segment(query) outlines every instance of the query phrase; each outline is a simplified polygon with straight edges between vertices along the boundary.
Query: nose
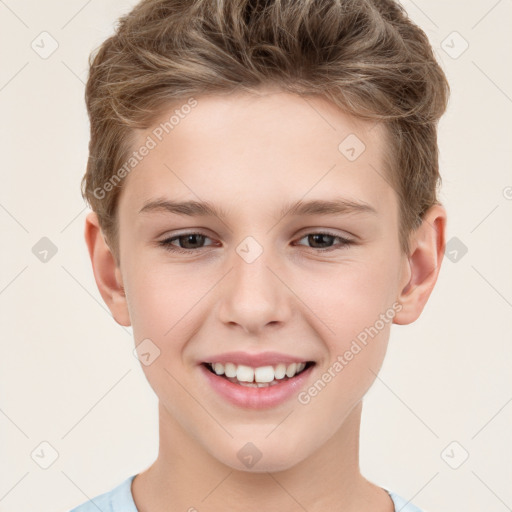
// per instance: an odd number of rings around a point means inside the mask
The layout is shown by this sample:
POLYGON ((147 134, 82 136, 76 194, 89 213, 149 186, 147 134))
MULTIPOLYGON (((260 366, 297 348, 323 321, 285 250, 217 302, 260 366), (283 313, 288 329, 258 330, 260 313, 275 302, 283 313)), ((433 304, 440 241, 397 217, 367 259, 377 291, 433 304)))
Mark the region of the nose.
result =
POLYGON ((262 334, 265 329, 282 327, 291 318, 293 294, 283 282, 287 282, 280 273, 279 267, 271 256, 269 251, 265 251, 255 260, 250 263, 236 253, 232 259, 233 267, 224 280, 219 291, 218 313, 220 321, 224 324, 232 328, 238 327, 248 334, 262 334))

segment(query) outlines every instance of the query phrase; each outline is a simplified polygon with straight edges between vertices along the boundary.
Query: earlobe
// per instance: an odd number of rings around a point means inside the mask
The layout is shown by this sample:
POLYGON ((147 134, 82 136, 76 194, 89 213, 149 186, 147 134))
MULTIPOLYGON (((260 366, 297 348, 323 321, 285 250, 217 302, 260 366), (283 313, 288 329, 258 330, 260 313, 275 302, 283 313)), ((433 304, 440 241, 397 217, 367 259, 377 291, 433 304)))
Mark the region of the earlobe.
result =
POLYGON ((101 295, 117 323, 124 326, 131 326, 126 296, 123 284, 121 271, 117 264, 100 228, 97 216, 95 212, 91 212, 86 216, 85 230, 84 234, 92 264, 95 280, 101 295))
POLYGON ((408 324, 414 322, 420 315, 425 306, 437 280, 443 258, 445 245, 446 211, 442 205, 436 204, 425 213, 422 223, 413 234, 411 241, 411 253, 408 259, 408 282, 399 295, 398 300, 403 308, 395 315, 394 324, 408 324))

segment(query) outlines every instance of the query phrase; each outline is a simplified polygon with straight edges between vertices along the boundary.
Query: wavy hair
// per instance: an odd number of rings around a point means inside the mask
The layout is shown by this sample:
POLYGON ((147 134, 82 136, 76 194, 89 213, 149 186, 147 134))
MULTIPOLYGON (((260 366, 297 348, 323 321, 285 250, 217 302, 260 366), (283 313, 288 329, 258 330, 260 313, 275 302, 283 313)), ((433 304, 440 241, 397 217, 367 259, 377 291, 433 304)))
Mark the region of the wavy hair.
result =
POLYGON ((445 74, 437 62, 426 34, 410 20, 401 5, 391 0, 143 0, 119 20, 114 33, 89 57, 89 72, 85 95, 90 124, 89 158, 81 186, 83 197, 98 215, 100 226, 118 263, 117 206, 122 180, 99 197, 95 190, 104 186, 129 155, 135 129, 147 129, 169 104, 202 94, 253 90, 266 85, 277 85, 281 90, 299 94, 316 94, 326 98, 352 116, 385 124, 389 147, 387 178, 397 194, 399 205, 399 235, 402 252, 409 253, 409 234, 421 224, 423 213, 437 201, 437 191, 441 181, 438 166, 437 125, 447 106, 449 87, 445 74))

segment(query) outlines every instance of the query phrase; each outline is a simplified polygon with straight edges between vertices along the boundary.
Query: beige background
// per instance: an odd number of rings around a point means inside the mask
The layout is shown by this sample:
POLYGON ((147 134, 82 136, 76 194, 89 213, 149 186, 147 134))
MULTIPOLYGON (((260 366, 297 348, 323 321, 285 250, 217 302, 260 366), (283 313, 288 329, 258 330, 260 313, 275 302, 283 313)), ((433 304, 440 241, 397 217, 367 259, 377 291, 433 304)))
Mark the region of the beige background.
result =
MULTIPOLYGON (((0 67, 1 157, 0 221, 2 241, 0 268, 1 359, 0 368, 0 512, 62 512, 117 485, 121 480, 147 467, 156 458, 158 443, 156 399, 134 355, 130 330, 115 324, 96 288, 82 235, 86 209, 78 189, 87 159, 88 125, 83 97, 89 52, 111 33, 117 16, 129 10, 135 2, 116 0, 22 1, 0 1, 0 41, 3 59, 0 67), (32 249, 44 237, 50 239, 58 252, 44 264, 32 249), (58 42, 56 52, 44 59, 31 48, 34 40, 39 52, 51 50, 52 39, 58 42)), ((361 468, 366 476, 432 512, 512 510, 512 378, 512 248, 511 237, 512 201, 511 145, 512 81, 510 20, 512 12, 511 0, 453 1, 403 1, 408 13, 426 32, 451 83, 452 95, 448 110, 440 125, 441 170, 444 184, 441 198, 449 213, 447 240, 467 246, 467 253, 458 252, 456 262, 445 257, 438 284, 420 320, 409 326, 393 326, 386 363, 365 402, 361 438, 361 468), (469 457, 457 470, 450 467, 459 464, 467 450, 469 457), (466 40, 470 47, 459 56, 466 40)))

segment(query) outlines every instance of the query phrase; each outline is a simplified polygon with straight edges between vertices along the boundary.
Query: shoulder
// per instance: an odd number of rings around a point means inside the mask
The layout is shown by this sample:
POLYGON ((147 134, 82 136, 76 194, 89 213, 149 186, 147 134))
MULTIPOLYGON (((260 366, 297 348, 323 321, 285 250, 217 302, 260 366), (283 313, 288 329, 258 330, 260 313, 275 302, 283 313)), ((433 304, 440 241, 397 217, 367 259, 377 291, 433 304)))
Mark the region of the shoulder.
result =
POLYGON ((393 492, 387 489, 385 489, 390 496, 395 506, 395 511, 406 512, 429 512, 419 508, 410 502, 393 492))
POLYGON ((134 503, 131 491, 131 485, 133 478, 137 475, 132 475, 124 480, 111 490, 84 502, 68 512, 98 512, 99 509, 103 512, 138 512, 134 503))

